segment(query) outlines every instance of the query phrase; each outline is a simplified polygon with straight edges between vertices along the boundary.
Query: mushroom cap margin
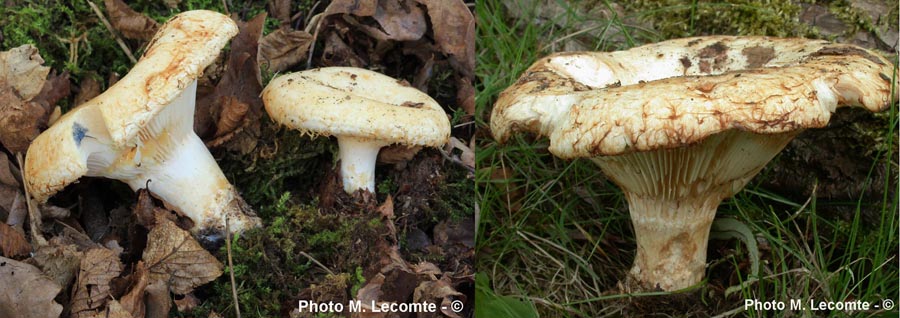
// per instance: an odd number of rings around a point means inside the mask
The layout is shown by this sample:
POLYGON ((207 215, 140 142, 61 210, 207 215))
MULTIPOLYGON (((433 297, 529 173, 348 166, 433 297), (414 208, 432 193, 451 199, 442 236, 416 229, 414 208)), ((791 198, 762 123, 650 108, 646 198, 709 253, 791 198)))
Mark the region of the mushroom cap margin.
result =
POLYGON ((858 47, 815 40, 756 37, 711 36, 666 41, 623 51, 605 53, 591 52, 558 53, 541 59, 529 68, 517 82, 501 93, 492 113, 491 126, 494 137, 503 143, 514 131, 523 130, 549 136, 551 143, 549 150, 561 158, 589 157, 675 147, 698 142, 711 135, 730 129, 737 129, 764 134, 780 133, 826 125, 836 107, 857 105, 876 112, 887 108, 897 95, 891 96, 891 77, 895 69, 893 64, 873 53, 858 47), (634 68, 643 60, 656 60, 673 68, 660 74, 634 68), (770 55, 764 61, 747 54, 748 50, 764 50, 770 55), (696 67, 700 63, 721 63, 720 69, 707 66, 703 73, 696 67), (587 79, 592 74, 597 74, 590 83, 587 79), (711 51, 720 52, 718 57, 712 56, 711 51))

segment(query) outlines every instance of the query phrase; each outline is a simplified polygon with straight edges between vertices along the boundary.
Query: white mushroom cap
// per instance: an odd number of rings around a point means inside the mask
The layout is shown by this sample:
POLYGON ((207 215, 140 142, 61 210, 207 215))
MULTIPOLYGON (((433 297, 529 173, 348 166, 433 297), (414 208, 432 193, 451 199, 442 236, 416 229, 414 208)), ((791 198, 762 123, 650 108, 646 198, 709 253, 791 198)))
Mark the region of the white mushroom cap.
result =
POLYGON ((238 230, 257 223, 259 219, 249 218, 237 209, 243 202, 225 178, 215 161, 192 129, 197 78, 206 66, 212 62, 231 37, 237 34, 237 26, 226 16, 212 11, 189 11, 177 15, 161 27, 143 56, 128 74, 102 94, 70 111, 34 140, 28 150, 25 167, 30 193, 40 203, 82 176, 101 176, 125 181, 134 189, 143 188, 149 179, 154 182, 152 192, 193 219, 196 231, 214 227, 219 231, 225 226, 220 214, 228 214, 234 217, 232 229, 238 230))
POLYGON ((543 58, 530 67, 516 83, 502 93, 493 110, 491 124, 494 137, 503 142, 515 130, 526 130, 551 137, 550 151, 560 158, 586 157, 673 147, 694 143, 714 134, 730 129, 769 134, 825 126, 836 107, 859 106, 876 112, 885 109, 897 96, 889 96, 894 65, 876 54, 857 47, 817 40, 752 37, 712 36, 672 40, 623 51, 604 53, 590 52, 560 53, 543 58))
POLYGON ((379 73, 359 68, 345 67, 326 67, 288 74, 272 80, 261 94, 266 108, 273 120, 294 129, 317 135, 354 137, 384 141, 389 144, 397 143, 412 146, 424 146, 437 147, 449 141, 450 127, 446 114, 438 103, 429 96, 401 81, 379 73))
POLYGON ((376 72, 350 67, 327 67, 289 74, 272 80, 262 93, 266 109, 273 120, 294 129, 314 135, 336 136, 340 145, 341 169, 345 191, 351 193, 359 189, 374 191, 374 175, 375 159, 381 147, 395 143, 410 146, 427 146, 436 147, 444 144, 449 140, 450 124, 447 116, 439 104, 424 93, 400 81, 376 72))
POLYGON ((627 200, 637 243, 637 254, 625 287, 641 290, 676 290, 694 285, 703 278, 709 230, 719 203, 741 189, 802 129, 825 126, 837 107, 855 106, 874 111, 884 110, 898 98, 891 93, 896 67, 883 58, 861 48, 816 40, 712 36, 665 41, 624 51, 604 53, 590 52, 560 53, 543 58, 530 67, 520 79, 501 94, 492 111, 491 126, 495 138, 502 142, 519 129, 550 137, 550 152, 561 158, 587 157, 599 165, 606 176, 621 188, 627 200))

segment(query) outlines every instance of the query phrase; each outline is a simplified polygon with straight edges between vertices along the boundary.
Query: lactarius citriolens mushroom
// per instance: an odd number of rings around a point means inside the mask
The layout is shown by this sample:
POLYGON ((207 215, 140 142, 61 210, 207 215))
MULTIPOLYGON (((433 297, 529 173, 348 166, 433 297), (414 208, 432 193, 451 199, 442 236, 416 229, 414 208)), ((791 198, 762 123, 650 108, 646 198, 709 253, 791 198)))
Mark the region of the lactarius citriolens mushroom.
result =
POLYGON ((805 129, 825 126, 836 108, 844 106, 862 107, 875 112, 885 109, 898 98, 891 95, 895 66, 878 55, 858 47, 817 40, 750 37, 709 36, 666 41, 625 51, 560 53, 543 58, 530 67, 517 82, 503 92, 493 108, 491 126, 495 138, 502 143, 515 131, 527 131, 550 137, 549 152, 562 159, 590 158, 625 194, 637 243, 637 253, 625 285, 630 290, 678 290, 697 284, 704 277, 708 234, 719 203, 739 191, 795 136, 805 129))
POLYGON ((135 190, 149 186, 153 194, 194 221, 193 233, 202 234, 224 234, 227 216, 231 232, 240 231, 259 224, 259 220, 228 181, 202 141, 192 130, 197 80, 206 66, 210 64, 238 29, 231 19, 221 14, 209 11, 189 11, 177 15, 162 26, 148 46, 144 54, 127 75, 102 94, 70 111, 35 139, 28 150, 24 169, 28 182, 30 194, 39 202, 43 202, 63 188, 83 176, 99 176, 123 181, 135 190))
POLYGON ((345 67, 325 67, 285 75, 272 80, 261 94, 267 111, 273 120, 286 126, 313 135, 336 136, 339 146, 340 170, 344 191, 351 194, 360 189, 374 192, 376 158, 381 147, 394 144, 437 147, 449 142, 450 124, 447 116, 439 104, 427 95, 403 82, 379 73, 359 68, 345 67))

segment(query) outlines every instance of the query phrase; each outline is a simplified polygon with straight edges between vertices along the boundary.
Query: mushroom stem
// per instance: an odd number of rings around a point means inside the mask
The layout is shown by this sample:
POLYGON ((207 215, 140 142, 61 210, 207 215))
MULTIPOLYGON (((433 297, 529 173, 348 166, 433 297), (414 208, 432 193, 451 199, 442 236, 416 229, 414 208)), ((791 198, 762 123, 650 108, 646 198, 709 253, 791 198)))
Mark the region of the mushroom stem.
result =
POLYGON ((258 222, 245 214, 240 196, 224 175, 200 138, 196 134, 190 133, 181 136, 165 146, 170 151, 164 155, 166 159, 151 163, 145 162, 146 170, 133 178, 123 180, 134 190, 148 187, 154 195, 176 208, 196 223, 194 229, 210 230, 214 228, 224 232, 225 216, 229 221, 231 230, 254 227, 258 222))
POLYGON ((721 201, 739 191, 799 132, 766 135, 734 130, 714 135, 699 143, 686 147, 643 152, 636 152, 615 156, 603 156, 591 158, 601 168, 605 174, 623 190, 627 201, 637 243, 637 254, 626 285, 633 290, 659 290, 672 291, 689 287, 700 281, 704 275, 708 235, 717 208, 721 201))
POLYGON ((345 136, 346 137, 338 137, 338 143, 340 148, 341 174, 344 190, 348 193, 352 193, 360 189, 364 189, 374 193, 374 186, 375 182, 374 177, 376 160, 379 152, 382 147, 388 144, 371 139, 345 136))
POLYGON ((708 238, 711 225, 721 199, 691 200, 661 200, 629 194, 626 198, 628 202, 637 245, 637 250, 633 265, 629 273, 627 286, 638 284, 638 289, 649 290, 661 289, 668 291, 686 288, 698 283, 704 276, 708 238))

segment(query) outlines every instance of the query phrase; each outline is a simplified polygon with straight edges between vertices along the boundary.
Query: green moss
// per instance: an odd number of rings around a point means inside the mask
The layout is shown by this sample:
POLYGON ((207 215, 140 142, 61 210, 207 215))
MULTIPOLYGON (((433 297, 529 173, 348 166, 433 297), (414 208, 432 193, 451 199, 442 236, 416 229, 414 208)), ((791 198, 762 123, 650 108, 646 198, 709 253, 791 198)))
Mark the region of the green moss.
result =
POLYGON ((814 33, 810 27, 799 22, 800 6, 793 0, 740 0, 724 3, 713 1, 702 1, 688 2, 675 0, 655 1, 642 0, 626 4, 627 11, 636 12, 640 19, 651 22, 662 38, 675 38, 702 35, 724 34, 733 35, 764 35, 785 37, 790 36, 810 36, 814 33))

